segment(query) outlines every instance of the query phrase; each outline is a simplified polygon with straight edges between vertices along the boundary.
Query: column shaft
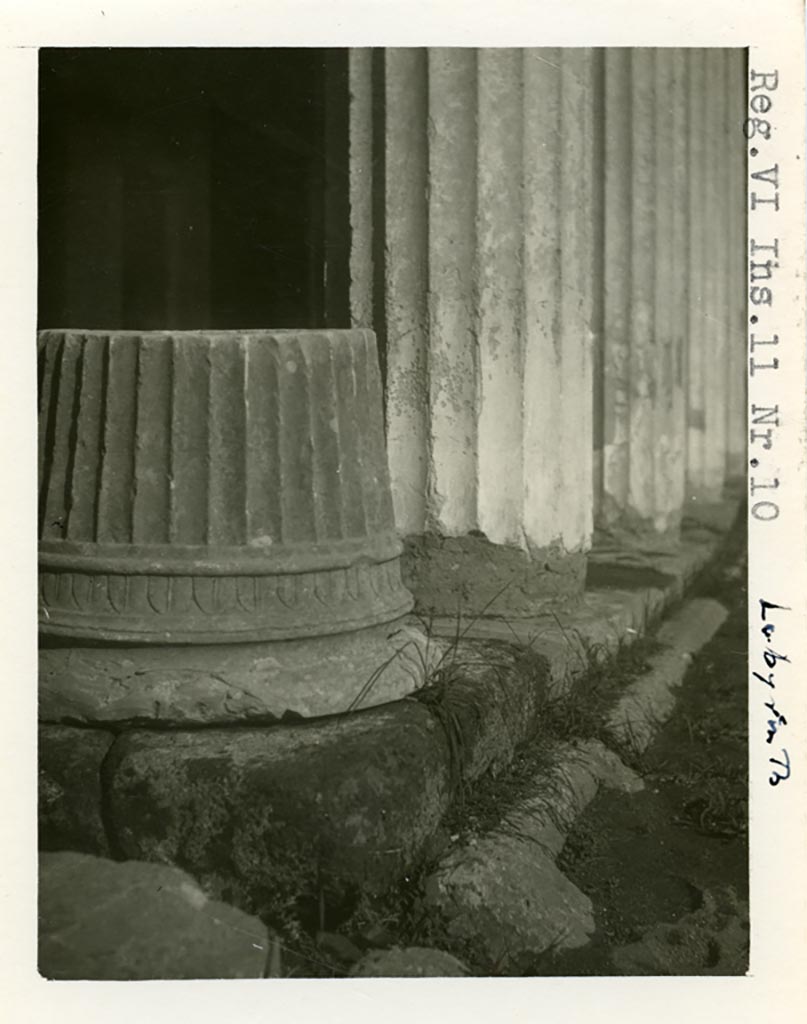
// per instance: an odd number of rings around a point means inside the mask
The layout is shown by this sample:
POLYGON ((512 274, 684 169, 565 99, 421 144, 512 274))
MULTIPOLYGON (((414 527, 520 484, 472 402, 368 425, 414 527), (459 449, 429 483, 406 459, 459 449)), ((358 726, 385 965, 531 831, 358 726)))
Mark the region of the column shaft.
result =
POLYGON ((430 442, 428 296, 428 222, 427 205, 428 183, 427 120, 427 52, 417 49, 388 49, 385 54, 384 95, 384 136, 386 177, 384 183, 385 224, 384 315, 386 343, 387 445, 396 522, 402 534, 419 533, 426 529, 428 472, 431 452, 430 442))
MULTIPOLYGON (((540 577, 552 578, 549 595, 581 589, 583 560, 592 530, 592 331, 594 283, 594 56, 590 50, 386 50, 382 80, 371 78, 376 95, 383 84, 383 177, 384 223, 370 225, 362 195, 355 191, 354 232, 383 231, 384 328, 377 331, 386 341, 388 450, 397 526, 405 536, 463 540, 463 566, 482 556, 531 571, 540 584, 527 586, 532 598, 541 591, 540 577), (548 558, 572 558, 573 573, 545 572, 548 558)), ((369 246, 364 236, 356 239, 356 266, 369 246)), ((358 56, 351 67, 355 81, 362 66, 358 56)), ((368 302, 353 305, 356 317, 368 302)), ((457 560, 451 553, 450 579, 457 560)))

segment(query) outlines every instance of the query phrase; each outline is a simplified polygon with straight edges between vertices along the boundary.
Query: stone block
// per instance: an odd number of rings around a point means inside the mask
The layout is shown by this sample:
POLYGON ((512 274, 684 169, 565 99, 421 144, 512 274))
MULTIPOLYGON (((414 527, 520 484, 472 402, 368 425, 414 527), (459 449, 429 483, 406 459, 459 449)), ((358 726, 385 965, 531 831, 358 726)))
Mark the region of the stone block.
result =
POLYGON ((459 850, 449 855, 425 883, 424 902, 444 919, 445 934, 452 944, 473 943, 494 965, 517 965, 522 957, 586 945, 596 928, 590 900, 559 871, 550 855, 539 844, 519 836, 503 834, 481 838, 473 848, 459 850))
POLYGON ((290 899, 318 900, 321 890, 329 902, 345 900, 358 890, 381 891, 406 874, 437 827, 449 800, 448 749, 439 725, 422 704, 406 701, 389 707, 307 724, 260 729, 236 728, 159 732, 131 731, 120 738, 108 760, 105 775, 111 832, 125 857, 175 863, 194 873, 211 891, 250 909, 272 910, 290 899))
POLYGON ((267 929, 260 921, 222 903, 210 900, 188 875, 174 867, 133 862, 119 863, 76 853, 45 853, 40 856, 38 963, 40 974, 51 980, 88 980, 227 979, 263 977, 268 951, 267 929))
POLYGON ((102 819, 101 766, 114 740, 113 734, 100 730, 51 725, 40 726, 38 740, 38 807, 39 847, 44 850, 75 850, 90 854, 109 855, 109 847, 102 819))

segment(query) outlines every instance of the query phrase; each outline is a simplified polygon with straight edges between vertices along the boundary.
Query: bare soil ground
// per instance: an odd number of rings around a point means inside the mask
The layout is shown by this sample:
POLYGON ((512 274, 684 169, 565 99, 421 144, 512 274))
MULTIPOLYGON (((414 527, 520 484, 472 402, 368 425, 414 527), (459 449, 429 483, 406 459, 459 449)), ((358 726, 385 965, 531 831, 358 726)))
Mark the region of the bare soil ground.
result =
MULTIPOLYGON (((535 965, 537 974, 625 974, 614 959, 614 950, 640 940, 648 927, 659 923, 674 924, 704 905, 704 893, 730 890, 740 902, 748 900, 747 659, 747 608, 745 532, 741 523, 731 535, 722 558, 701 577, 691 595, 710 596, 722 602, 731 612, 725 624, 693 660, 679 693, 675 711, 641 760, 633 764, 645 780, 645 791, 631 796, 607 792, 596 798, 570 833, 558 865, 594 902, 598 927, 591 945, 578 951, 570 951, 535 965)), ((735 965, 742 974, 747 962, 735 965)))

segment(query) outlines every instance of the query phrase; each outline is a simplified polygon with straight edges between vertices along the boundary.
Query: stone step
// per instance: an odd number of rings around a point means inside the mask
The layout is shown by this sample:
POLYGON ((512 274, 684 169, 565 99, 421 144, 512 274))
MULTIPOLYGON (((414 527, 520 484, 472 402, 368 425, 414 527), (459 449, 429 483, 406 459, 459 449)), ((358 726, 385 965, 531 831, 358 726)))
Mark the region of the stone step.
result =
POLYGON ((646 749, 663 722, 669 718, 675 703, 675 690, 681 684, 694 655, 710 640, 728 617, 728 611, 723 605, 713 599, 695 598, 659 627, 656 638, 665 648, 650 659, 650 669, 628 687, 611 711, 606 728, 618 746, 640 753, 646 749))

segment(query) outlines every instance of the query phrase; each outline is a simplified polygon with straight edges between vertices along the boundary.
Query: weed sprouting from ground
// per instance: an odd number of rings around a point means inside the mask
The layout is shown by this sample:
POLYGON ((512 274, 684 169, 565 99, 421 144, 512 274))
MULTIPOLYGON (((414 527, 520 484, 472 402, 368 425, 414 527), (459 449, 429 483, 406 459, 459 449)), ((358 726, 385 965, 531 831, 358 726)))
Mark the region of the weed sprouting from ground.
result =
MULTIPOLYGON (((499 771, 489 770, 449 808, 444 824, 449 833, 464 839, 500 828, 510 813, 527 799, 542 795, 536 789, 539 779, 546 787, 554 784, 553 770, 556 766, 557 744, 593 739, 603 739, 605 713, 626 686, 649 667, 649 660, 660 646, 653 638, 641 638, 628 645, 621 646, 613 658, 604 661, 600 649, 585 646, 589 670, 575 680, 567 693, 555 696, 544 693, 536 716, 537 724, 532 736, 516 750, 509 765, 499 771)), ((551 807, 554 801, 548 800, 546 806, 551 807)))
POLYGON ((434 716, 443 728, 448 743, 451 792, 458 803, 464 806, 470 781, 469 773, 477 739, 483 733, 485 708, 494 704, 504 719, 526 714, 525 699, 545 686, 546 667, 543 661, 530 652, 506 642, 492 641, 470 643, 459 641, 452 644, 446 656, 423 688, 415 696, 434 716), (496 692, 496 701, 483 700, 481 694, 492 689, 496 692))
POLYGON ((649 669, 652 656, 662 647, 653 637, 641 637, 628 644, 622 643, 611 658, 603 656, 604 645, 586 645, 588 671, 574 680, 568 692, 546 702, 539 727, 542 736, 550 735, 559 740, 601 739, 606 713, 628 684, 649 669))

